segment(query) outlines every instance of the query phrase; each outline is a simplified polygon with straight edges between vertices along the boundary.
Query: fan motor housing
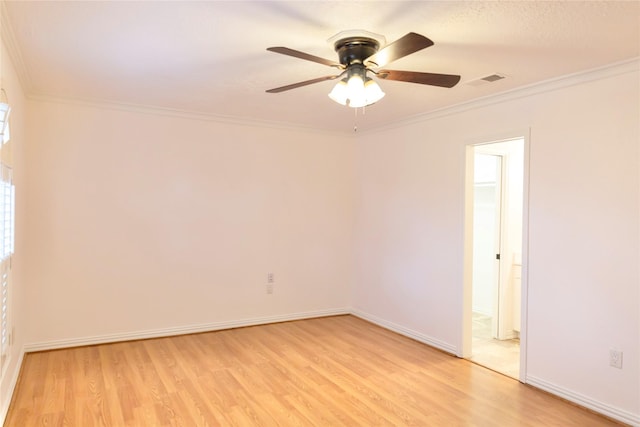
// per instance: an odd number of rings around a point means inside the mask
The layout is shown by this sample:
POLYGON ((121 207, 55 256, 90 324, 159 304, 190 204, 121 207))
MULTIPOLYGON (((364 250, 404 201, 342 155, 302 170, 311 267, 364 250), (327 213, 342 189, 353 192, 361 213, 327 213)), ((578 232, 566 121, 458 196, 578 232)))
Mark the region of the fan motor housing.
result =
POLYGON ((343 65, 348 66, 352 64, 362 64, 364 60, 377 52, 379 48, 379 42, 374 39, 366 37, 348 37, 336 41, 334 45, 335 50, 338 54, 340 63, 343 65))

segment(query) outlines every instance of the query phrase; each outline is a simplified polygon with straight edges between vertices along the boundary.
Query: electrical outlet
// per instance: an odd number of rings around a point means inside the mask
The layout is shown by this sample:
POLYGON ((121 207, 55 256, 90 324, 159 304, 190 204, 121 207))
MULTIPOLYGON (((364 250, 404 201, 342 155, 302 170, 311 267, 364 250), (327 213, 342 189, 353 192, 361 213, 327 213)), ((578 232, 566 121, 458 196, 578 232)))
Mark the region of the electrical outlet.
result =
POLYGON ((623 357, 623 352, 612 348, 611 350, 610 348, 610 366, 620 369, 622 369, 623 357))
POLYGON ((273 283, 268 283, 266 287, 266 293, 269 294, 273 294, 273 291, 274 287, 273 283))
POLYGON ((267 283, 274 283, 274 274, 272 273, 268 273, 267 278, 267 283))

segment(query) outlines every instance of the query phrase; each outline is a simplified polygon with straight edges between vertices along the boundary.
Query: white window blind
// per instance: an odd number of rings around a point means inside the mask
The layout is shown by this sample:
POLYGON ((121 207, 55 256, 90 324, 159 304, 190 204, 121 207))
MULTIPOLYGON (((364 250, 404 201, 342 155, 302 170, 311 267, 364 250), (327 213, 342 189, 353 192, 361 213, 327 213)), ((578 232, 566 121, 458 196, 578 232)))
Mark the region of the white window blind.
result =
POLYGON ((0 182, 0 234, 1 238, 0 245, 0 259, 4 260, 10 257, 14 250, 14 240, 15 218, 14 214, 15 206, 15 187, 12 182, 12 173, 11 168, 1 164, 2 172, 2 178, 0 182))
POLYGON ((0 186, 0 377, 4 372, 6 363, 8 359, 10 340, 9 332, 10 308, 10 279, 11 257, 14 251, 15 209, 15 188, 12 182, 12 169, 3 164, 0 164, 1 173, 0 186))

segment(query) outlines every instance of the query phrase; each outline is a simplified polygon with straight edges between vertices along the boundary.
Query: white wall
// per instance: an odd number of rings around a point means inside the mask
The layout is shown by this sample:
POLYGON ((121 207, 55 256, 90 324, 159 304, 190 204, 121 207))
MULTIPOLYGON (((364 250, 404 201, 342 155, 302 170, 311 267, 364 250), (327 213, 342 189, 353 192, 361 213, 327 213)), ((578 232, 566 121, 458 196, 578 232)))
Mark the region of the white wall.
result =
POLYGON ((39 100, 29 101, 28 254, 30 263, 27 294, 29 302, 28 340, 34 344, 57 345, 81 339, 241 320, 348 309, 352 264, 353 182, 354 144, 350 139, 334 135, 215 122, 39 100), (275 294, 265 294, 268 272, 275 273, 275 294))
POLYGON ((640 424, 640 379, 639 210, 639 79, 637 63, 595 73, 592 80, 574 78, 565 84, 549 83, 547 91, 522 92, 530 96, 504 96, 503 102, 484 103, 368 135, 358 140, 359 180, 356 245, 357 269, 352 299, 356 312, 404 330, 423 340, 459 353, 462 340, 464 188, 464 145, 491 140, 514 130, 531 128, 530 151, 530 184, 527 381, 601 411, 603 407, 613 408, 615 415, 640 424), (609 347, 623 349, 625 364, 622 370, 609 367, 609 347))

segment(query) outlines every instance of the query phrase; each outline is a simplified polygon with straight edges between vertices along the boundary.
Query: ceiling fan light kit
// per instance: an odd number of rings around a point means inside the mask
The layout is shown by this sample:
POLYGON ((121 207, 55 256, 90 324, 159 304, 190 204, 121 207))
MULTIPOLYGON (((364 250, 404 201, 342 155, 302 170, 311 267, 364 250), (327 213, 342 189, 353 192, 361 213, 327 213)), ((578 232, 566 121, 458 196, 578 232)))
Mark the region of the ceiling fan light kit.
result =
POLYGON ((347 71, 347 77, 339 81, 328 95, 333 100, 339 104, 348 106, 354 108, 364 107, 372 104, 383 98, 385 94, 377 83, 371 78, 366 76, 366 68, 361 65, 353 65, 347 71))
POLYGON ((460 81, 460 75, 454 75, 378 69, 393 61, 433 45, 432 41, 418 33, 409 33, 394 42, 386 45, 380 50, 380 44, 386 40, 382 36, 360 30, 342 31, 329 40, 335 40, 334 48, 339 58, 339 63, 285 47, 271 47, 266 50, 338 68, 343 71, 339 75, 326 76, 267 90, 268 93, 277 93, 328 80, 341 79, 327 96, 339 104, 355 108, 365 107, 372 104, 383 98, 385 94, 380 87, 367 73, 370 72, 375 76, 388 80, 392 80, 444 87, 453 87, 460 81))

